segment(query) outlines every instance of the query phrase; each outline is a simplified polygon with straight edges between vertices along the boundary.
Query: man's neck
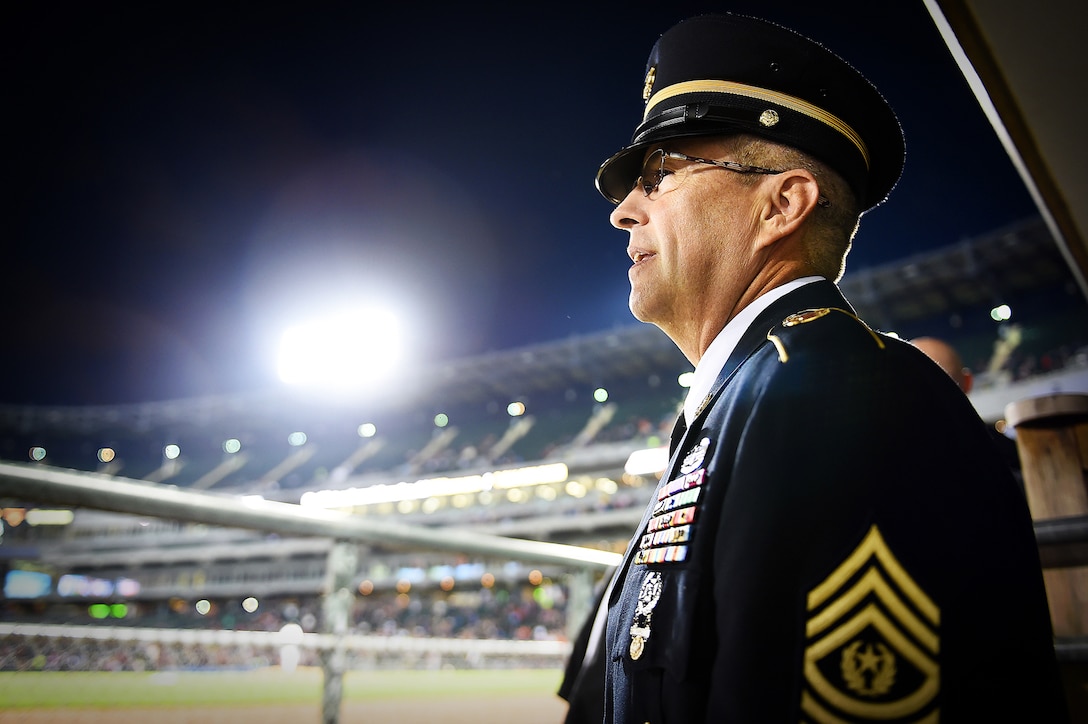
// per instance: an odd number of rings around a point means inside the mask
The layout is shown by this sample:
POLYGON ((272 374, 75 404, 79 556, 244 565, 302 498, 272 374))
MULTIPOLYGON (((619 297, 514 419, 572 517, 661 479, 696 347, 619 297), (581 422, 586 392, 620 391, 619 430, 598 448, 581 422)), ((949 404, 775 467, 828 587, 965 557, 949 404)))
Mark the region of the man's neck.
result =
POLYGON ((727 325, 758 299, 773 290, 796 280, 813 276, 811 272, 798 268, 797 264, 768 265, 759 276, 748 287, 734 305, 723 314, 713 316, 693 324, 691 332, 687 334, 679 333, 675 336, 667 330, 662 329, 670 337, 693 366, 697 366, 709 347, 727 325))
POLYGON ((684 407, 685 414, 689 425, 698 414, 698 408, 702 401, 710 392, 717 377, 745 333, 758 316, 779 299, 800 287, 824 279, 817 276, 810 276, 796 279, 774 288, 761 296, 747 306, 730 321, 712 341, 705 353, 696 366, 695 372, 684 407))

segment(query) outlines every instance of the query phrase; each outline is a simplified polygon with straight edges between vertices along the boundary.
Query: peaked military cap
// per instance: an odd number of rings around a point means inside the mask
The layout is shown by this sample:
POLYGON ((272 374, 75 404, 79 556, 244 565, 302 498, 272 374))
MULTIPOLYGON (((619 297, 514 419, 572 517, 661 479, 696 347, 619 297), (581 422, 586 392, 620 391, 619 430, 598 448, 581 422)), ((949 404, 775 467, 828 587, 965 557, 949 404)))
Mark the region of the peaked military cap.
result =
POLYGON ((815 41, 770 22, 737 14, 702 15, 679 23, 661 36, 649 55, 643 94, 646 106, 642 123, 636 128, 630 144, 602 164, 597 175, 597 189, 615 204, 628 194, 640 172, 646 149, 670 139, 720 134, 751 133, 798 149, 823 161, 844 177, 866 210, 882 202, 899 179, 904 161, 903 132, 893 110, 873 85, 848 63, 815 41))

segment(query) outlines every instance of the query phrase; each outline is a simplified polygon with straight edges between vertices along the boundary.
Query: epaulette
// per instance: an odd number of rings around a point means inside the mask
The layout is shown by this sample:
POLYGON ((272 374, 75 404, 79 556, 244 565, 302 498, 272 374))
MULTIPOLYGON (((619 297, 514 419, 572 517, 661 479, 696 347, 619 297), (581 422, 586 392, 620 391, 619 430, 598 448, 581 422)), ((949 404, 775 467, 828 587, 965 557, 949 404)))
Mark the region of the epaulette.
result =
POLYGON ((787 362, 789 358, 786 342, 794 335, 799 327, 821 320, 832 321, 847 319, 853 322, 851 328, 863 328, 881 350, 885 347, 884 342, 878 334, 851 312, 840 308, 825 308, 810 309, 791 314, 767 333, 767 339, 773 343, 778 353, 779 361, 783 363, 787 362))

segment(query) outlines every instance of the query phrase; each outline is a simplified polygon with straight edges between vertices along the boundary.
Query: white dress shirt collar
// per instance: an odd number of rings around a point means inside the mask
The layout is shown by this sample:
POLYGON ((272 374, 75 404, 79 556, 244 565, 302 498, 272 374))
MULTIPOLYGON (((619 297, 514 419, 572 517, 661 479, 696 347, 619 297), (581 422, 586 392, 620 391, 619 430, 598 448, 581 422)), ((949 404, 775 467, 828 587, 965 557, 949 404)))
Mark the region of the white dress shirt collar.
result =
POLYGON ((685 423, 690 426, 697 415, 706 396, 711 393, 715 380, 744 333, 760 313, 784 295, 804 285, 824 279, 817 276, 808 276, 788 282, 761 295, 732 318, 715 338, 707 349, 696 367, 684 406, 685 423))

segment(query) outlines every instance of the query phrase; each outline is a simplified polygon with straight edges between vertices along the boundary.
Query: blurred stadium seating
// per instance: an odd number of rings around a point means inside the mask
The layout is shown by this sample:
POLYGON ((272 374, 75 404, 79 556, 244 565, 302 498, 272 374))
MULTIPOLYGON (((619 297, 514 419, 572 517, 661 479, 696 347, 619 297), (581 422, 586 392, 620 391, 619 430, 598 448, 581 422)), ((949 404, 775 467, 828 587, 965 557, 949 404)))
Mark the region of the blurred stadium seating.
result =
MULTIPOLYGON (((156 485, 299 504, 306 494, 473 476, 557 462, 566 465, 565 479, 459 493, 351 504, 354 513, 417 526, 465 528, 520 538, 566 543, 622 552, 655 480, 654 471, 625 471, 631 453, 664 445, 685 390, 677 381, 691 366, 655 327, 635 326, 467 359, 438 362, 396 398, 319 401, 286 391, 127 405, 72 408, 0 405, 0 460, 104 473, 156 485)), ((296 623, 307 633, 321 631, 330 541, 81 509, 68 518, 38 509, 34 499, 1 499, 0 578, 4 583, 0 623, 171 630, 277 631, 296 623)), ((998 423, 1005 404, 1028 395, 1038 385, 1088 392, 1088 308, 1040 219, 1033 220, 893 265, 848 272, 841 287, 871 325, 904 337, 939 336, 959 347, 977 376, 972 399, 987 422, 998 423), (989 311, 1001 302, 1015 310, 1013 319, 997 324, 989 311)), ((358 591, 350 618, 351 636, 565 642, 581 620, 590 581, 556 565, 536 566, 495 557, 408 550, 377 544, 367 547, 351 582, 358 591)), ((10 627, 0 639, 0 670, 244 666, 275 658, 270 644, 254 641, 224 649, 202 641, 123 644, 115 640, 75 639, 48 628, 23 636, 10 627)), ((370 649, 354 665, 434 665, 418 652, 370 649)), ((469 665, 478 660, 469 647, 444 655, 441 665, 469 665)), ((562 647, 535 659, 554 662, 562 647)))

